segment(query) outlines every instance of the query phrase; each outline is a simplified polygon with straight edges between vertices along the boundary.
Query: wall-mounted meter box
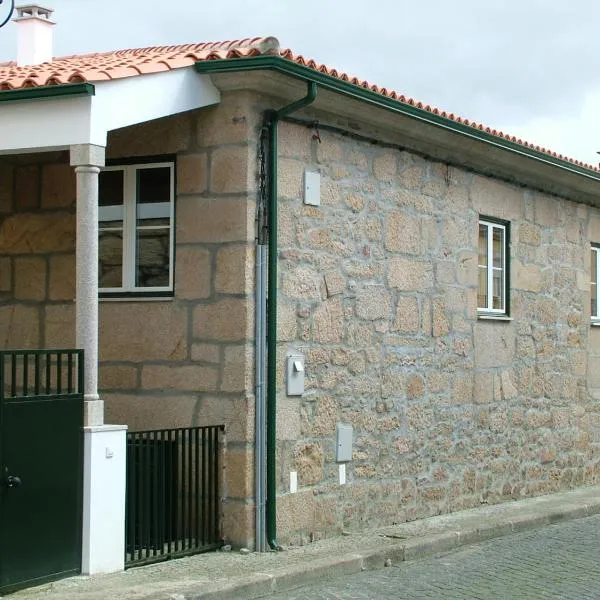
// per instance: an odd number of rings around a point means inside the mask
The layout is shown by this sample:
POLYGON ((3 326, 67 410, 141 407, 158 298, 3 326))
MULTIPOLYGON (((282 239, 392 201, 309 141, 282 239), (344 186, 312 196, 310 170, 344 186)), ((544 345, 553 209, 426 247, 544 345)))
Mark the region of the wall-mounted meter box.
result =
POLYGON ((289 354, 287 357, 287 396, 300 396, 304 394, 305 382, 305 358, 303 354, 299 353, 289 354))
POLYGON ((337 431, 336 440, 336 462, 341 463, 352 461, 353 430, 352 425, 341 424, 337 424, 336 431, 337 431))

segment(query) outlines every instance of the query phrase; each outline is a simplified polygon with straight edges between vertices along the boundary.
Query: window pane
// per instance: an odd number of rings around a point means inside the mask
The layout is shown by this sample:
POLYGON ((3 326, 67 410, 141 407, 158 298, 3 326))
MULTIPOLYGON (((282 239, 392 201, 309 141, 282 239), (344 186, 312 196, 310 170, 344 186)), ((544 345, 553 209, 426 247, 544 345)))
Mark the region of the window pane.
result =
POLYGON ((498 268, 502 268, 503 264, 504 246, 504 230, 497 228, 493 228, 493 266, 498 268))
POLYGON ((493 278, 493 302, 492 309, 503 309, 503 271, 501 270, 494 269, 492 274, 493 278))
POLYGON ((108 231, 104 230, 100 230, 99 235, 99 287, 104 288, 122 288, 123 245, 123 237, 122 230, 108 231))
POLYGON ((484 309, 488 307, 487 282, 487 267, 479 267, 479 278, 478 301, 478 308, 482 308, 484 309))
POLYGON ((598 293, 597 278, 597 260, 598 252, 594 249, 592 249, 591 254, 591 313, 592 317, 598 317, 598 308, 597 297, 598 293))
POLYGON ((143 168, 137 169, 137 202, 146 204, 159 203, 169 203, 171 199, 171 169, 168 167, 161 167, 157 168, 143 168))
POLYGON ((488 253, 487 247, 488 241, 488 226, 481 224, 479 226, 479 266, 487 266, 488 262, 487 252, 488 253))
POLYGON ((165 228, 155 229, 151 228, 137 229, 136 252, 136 287, 164 287, 169 285, 170 249, 170 228, 165 228))
POLYGON ((121 170, 111 170, 107 171, 101 171, 99 175, 99 190, 98 195, 100 207, 107 206, 122 205, 123 203, 124 191, 124 172, 121 170))

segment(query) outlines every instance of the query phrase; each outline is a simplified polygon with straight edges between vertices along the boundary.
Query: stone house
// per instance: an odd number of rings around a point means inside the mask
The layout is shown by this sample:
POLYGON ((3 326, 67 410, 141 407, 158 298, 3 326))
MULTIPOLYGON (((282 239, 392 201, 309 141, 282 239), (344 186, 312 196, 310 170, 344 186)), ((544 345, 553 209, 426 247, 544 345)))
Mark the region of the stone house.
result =
POLYGON ((600 316, 596 298, 600 228, 600 171, 302 58, 266 38, 219 43, 127 50, 0 67, 0 348, 84 347, 86 354, 86 424, 101 429, 105 422, 123 424, 134 430, 222 423, 226 426, 223 480, 223 537, 234 544, 264 549, 267 543, 301 544, 320 537, 599 482, 600 402, 600 316), (337 455, 338 425, 351 426, 350 458, 337 455))

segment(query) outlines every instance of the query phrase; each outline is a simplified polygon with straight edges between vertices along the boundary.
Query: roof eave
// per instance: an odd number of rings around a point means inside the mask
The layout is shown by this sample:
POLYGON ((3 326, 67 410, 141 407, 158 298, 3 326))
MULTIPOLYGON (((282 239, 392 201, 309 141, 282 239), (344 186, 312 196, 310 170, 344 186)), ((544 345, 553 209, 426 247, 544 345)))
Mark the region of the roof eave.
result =
POLYGON ((242 71, 272 70, 293 78, 313 82, 323 88, 369 104, 458 134, 522 156, 595 181, 600 182, 600 174, 566 160, 471 126, 385 96, 381 94, 299 64, 279 56, 264 55, 252 57, 199 61, 195 63, 195 70, 200 73, 222 73, 242 71))
POLYGON ((76 96, 91 96, 95 95, 95 88, 93 84, 87 83, 75 83, 71 84, 65 84, 41 86, 26 88, 22 88, 11 90, 0 90, 0 102, 6 102, 41 99, 46 99, 55 97, 76 96))

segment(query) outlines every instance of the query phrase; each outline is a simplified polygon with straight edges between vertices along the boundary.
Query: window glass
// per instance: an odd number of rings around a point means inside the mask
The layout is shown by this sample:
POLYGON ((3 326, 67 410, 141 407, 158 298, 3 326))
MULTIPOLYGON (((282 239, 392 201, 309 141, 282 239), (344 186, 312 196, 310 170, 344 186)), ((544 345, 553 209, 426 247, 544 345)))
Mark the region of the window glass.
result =
POLYGON ((153 165, 149 164, 108 168, 100 174, 99 195, 99 284, 104 290, 119 291, 168 290, 172 283, 172 257, 173 169, 171 164, 153 165))
POLYGON ((507 230, 505 226, 488 222, 482 220, 479 224, 478 249, 478 309, 482 311, 506 312, 507 303, 506 298, 507 293, 505 280, 506 276, 506 260, 507 230))

